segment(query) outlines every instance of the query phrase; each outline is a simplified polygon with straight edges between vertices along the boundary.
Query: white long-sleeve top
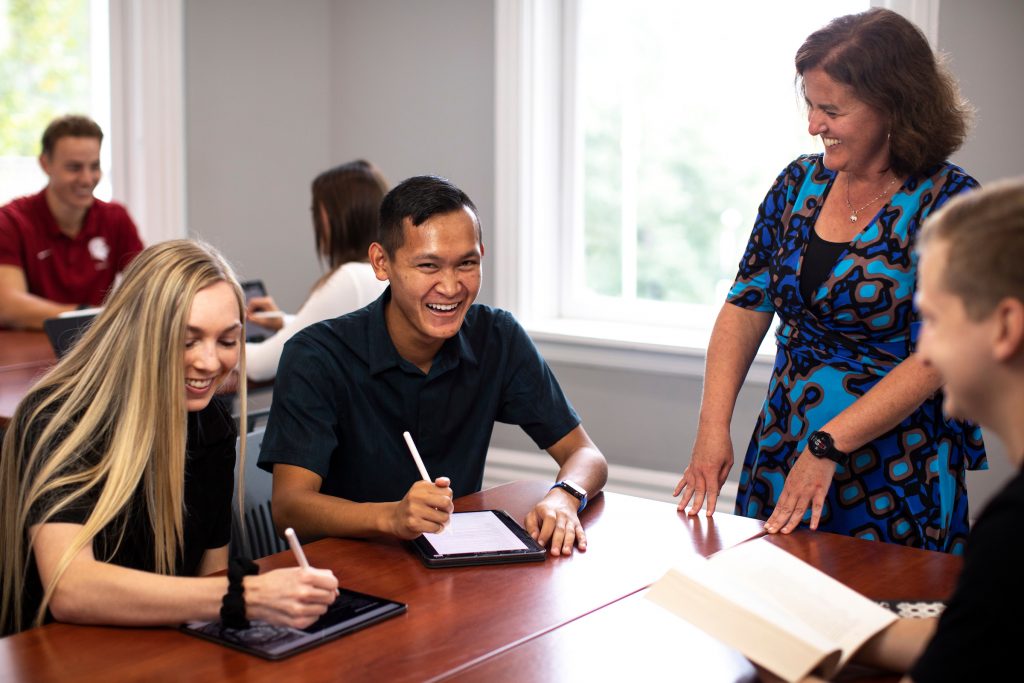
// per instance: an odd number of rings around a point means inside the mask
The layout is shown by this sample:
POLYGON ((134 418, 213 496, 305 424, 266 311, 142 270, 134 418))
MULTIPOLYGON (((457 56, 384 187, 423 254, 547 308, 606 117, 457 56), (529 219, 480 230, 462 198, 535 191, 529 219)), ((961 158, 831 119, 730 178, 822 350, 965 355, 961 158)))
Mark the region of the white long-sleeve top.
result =
POLYGON ((380 296, 388 283, 377 279, 370 264, 365 262, 349 262, 336 269, 326 281, 313 292, 295 315, 286 316, 284 326, 263 342, 246 343, 246 364, 248 379, 255 381, 268 381, 274 378, 285 342, 297 332, 316 322, 340 316, 366 306, 380 296))

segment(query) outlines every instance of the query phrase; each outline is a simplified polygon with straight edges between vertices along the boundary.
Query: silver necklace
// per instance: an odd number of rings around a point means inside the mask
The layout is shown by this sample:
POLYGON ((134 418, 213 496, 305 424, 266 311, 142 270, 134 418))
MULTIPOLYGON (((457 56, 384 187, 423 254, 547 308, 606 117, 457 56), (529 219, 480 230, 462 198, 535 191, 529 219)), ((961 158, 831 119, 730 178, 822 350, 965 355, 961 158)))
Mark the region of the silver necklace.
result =
POLYGON ((850 212, 849 219, 850 223, 855 223, 858 219, 858 213, 871 205, 888 193, 892 186, 896 183, 897 177, 894 176, 891 180, 880 193, 858 209, 854 209, 850 200, 850 175, 847 176, 846 201, 847 207, 850 212))

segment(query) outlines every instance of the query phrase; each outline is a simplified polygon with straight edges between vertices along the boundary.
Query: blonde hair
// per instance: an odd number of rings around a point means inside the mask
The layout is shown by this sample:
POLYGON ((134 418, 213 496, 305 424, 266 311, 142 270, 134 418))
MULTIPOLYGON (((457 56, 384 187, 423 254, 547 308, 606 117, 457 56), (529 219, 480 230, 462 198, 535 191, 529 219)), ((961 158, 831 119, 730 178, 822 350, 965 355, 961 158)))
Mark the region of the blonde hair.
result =
MULTIPOLYGON (((13 623, 16 632, 24 624, 22 600, 31 549, 27 533, 30 525, 43 524, 87 495, 96 499, 81 530, 61 556, 32 625, 41 624, 54 590, 73 558, 123 511, 140 485, 153 541, 155 572, 172 575, 183 541, 183 523, 187 413, 183 387, 185 331, 195 294, 214 284, 227 281, 235 291, 240 321, 244 321, 244 296, 228 262, 211 246, 186 239, 155 244, 141 252, 126 270, 121 285, 109 295, 100 314, 68 355, 36 384, 15 411, 5 436, 0 464, 0 508, 3 520, 0 625, 13 623)), ((115 548, 125 539, 124 517, 114 530, 115 548)), ((238 392, 245 422, 245 381, 240 381, 238 392)), ((245 378, 243 343, 238 376, 245 378)), ((244 463, 244 432, 240 454, 244 463)))
POLYGON ((968 316, 977 321, 987 316, 1003 298, 1012 297, 1024 301, 1024 269, 1020 266, 1024 258, 1024 176, 999 182, 957 196, 926 220, 918 241, 918 249, 923 252, 932 242, 939 241, 949 245, 942 280, 943 287, 962 300, 968 316))

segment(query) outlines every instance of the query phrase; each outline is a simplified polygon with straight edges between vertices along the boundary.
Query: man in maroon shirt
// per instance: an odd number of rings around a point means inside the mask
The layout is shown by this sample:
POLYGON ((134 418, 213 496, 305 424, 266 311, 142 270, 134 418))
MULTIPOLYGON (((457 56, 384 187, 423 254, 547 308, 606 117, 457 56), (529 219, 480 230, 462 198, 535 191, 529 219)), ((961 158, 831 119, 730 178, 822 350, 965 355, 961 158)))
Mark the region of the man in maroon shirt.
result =
POLYGON ((41 329, 43 320, 80 307, 99 305, 118 274, 143 247, 134 224, 123 206, 95 199, 93 192, 101 177, 100 150, 103 134, 96 122, 81 116, 65 116, 52 121, 43 134, 40 165, 49 178, 49 184, 38 194, 17 199, 0 208, 0 326, 41 329))

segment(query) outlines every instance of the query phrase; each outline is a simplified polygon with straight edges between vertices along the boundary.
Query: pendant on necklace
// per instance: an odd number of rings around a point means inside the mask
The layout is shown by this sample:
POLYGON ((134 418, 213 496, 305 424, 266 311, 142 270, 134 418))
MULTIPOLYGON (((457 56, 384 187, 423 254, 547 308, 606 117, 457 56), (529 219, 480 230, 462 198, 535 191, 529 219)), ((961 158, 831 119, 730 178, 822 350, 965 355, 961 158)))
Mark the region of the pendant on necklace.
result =
POLYGON ((857 221, 858 219, 857 215, 855 213, 851 213, 849 217, 850 222, 853 223, 857 221))

